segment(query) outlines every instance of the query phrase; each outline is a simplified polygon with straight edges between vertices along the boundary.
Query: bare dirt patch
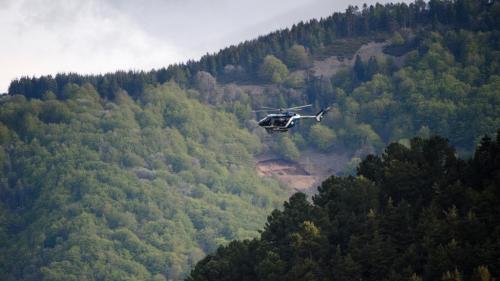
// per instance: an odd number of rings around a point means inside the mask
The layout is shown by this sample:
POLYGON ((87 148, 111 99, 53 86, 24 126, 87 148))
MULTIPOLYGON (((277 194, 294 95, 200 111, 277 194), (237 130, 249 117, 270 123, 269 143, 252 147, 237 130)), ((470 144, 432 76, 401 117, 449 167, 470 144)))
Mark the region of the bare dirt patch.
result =
POLYGON ((309 189, 316 180, 316 176, 311 174, 305 170, 303 166, 298 163, 285 160, 281 159, 269 159, 267 160, 259 161, 256 166, 257 172, 260 176, 276 176, 281 182, 295 190, 302 190, 309 189))
POLYGON ((309 176, 310 174, 298 163, 285 160, 281 159, 270 159, 268 160, 260 161, 257 165, 257 171, 260 175, 265 176, 269 176, 273 174, 282 175, 302 175, 309 176))
POLYGON ((343 170, 350 158, 347 154, 335 153, 323 153, 312 150, 307 150, 301 152, 301 158, 296 162, 284 160, 276 157, 276 155, 262 155, 257 158, 256 168, 257 172, 260 176, 273 176, 277 178, 285 185, 290 187, 291 192, 300 191, 310 193, 314 193, 318 185, 328 177, 343 170))
POLYGON ((355 61, 356 56, 359 55, 363 61, 367 61, 370 57, 389 56, 383 53, 383 49, 390 43, 387 41, 385 42, 370 42, 361 46, 351 58, 340 58, 337 56, 332 56, 322 60, 315 60, 312 68, 314 75, 317 76, 331 77, 341 70, 353 66, 355 61))

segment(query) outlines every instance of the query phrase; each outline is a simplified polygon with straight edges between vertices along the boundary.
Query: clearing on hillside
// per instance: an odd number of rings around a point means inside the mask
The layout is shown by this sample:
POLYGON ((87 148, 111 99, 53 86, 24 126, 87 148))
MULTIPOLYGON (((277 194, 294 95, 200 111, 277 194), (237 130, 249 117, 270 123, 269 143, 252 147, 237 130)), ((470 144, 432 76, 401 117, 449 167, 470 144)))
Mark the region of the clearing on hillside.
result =
POLYGON ((317 186, 332 174, 336 174, 344 169, 350 158, 348 154, 328 153, 327 154, 311 150, 306 150, 301 153, 300 159, 297 162, 285 160, 274 155, 262 155, 257 158, 256 169, 258 174, 263 177, 268 176, 275 176, 284 184, 289 187, 291 191, 302 191, 308 193, 314 193, 317 186))

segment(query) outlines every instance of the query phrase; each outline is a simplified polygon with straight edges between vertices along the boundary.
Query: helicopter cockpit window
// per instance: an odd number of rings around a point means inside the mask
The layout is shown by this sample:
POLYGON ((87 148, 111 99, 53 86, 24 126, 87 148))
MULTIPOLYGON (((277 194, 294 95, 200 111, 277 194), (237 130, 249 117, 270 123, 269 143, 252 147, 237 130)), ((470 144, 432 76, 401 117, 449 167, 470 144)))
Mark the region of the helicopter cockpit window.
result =
POLYGON ((271 119, 272 118, 268 117, 259 122, 259 125, 262 126, 270 126, 271 124, 271 119))
POLYGON ((284 117, 279 117, 274 120, 274 125, 277 126, 281 127, 286 125, 286 124, 288 120, 288 118, 284 117))

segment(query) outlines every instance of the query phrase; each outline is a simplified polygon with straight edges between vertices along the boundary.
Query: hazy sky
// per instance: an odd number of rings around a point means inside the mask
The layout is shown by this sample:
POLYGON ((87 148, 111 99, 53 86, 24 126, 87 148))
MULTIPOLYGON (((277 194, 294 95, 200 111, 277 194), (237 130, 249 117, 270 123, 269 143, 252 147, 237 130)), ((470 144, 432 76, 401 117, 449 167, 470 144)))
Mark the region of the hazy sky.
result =
POLYGON ((141 69, 148 70, 191 59, 199 59, 203 54, 215 52, 224 47, 265 34, 272 31, 290 26, 302 20, 325 17, 336 11, 343 11, 350 4, 361 6, 363 2, 376 3, 372 0, 173 0, 147 0, 141 1, 97 0, 0 0, 0 93, 5 92, 11 80, 18 77, 48 74, 55 74, 59 72, 102 73, 118 70, 141 69))

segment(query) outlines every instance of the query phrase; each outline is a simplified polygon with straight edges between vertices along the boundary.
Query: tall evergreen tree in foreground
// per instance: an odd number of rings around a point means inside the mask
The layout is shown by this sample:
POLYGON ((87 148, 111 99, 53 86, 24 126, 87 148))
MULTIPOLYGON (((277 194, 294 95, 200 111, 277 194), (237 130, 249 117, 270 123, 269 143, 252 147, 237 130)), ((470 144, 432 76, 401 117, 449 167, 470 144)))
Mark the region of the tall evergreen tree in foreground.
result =
POLYGON ((471 160, 460 159, 447 140, 437 136, 428 139, 414 138, 408 147, 396 143, 390 144, 380 156, 370 155, 361 162, 357 170, 357 176, 341 177, 332 176, 319 186, 319 193, 309 202, 304 194, 298 193, 285 202, 283 210, 273 210, 259 239, 231 242, 199 262, 187 280, 193 281, 208 280, 481 280, 495 280, 500 274, 500 129, 495 140, 484 136, 471 160))

